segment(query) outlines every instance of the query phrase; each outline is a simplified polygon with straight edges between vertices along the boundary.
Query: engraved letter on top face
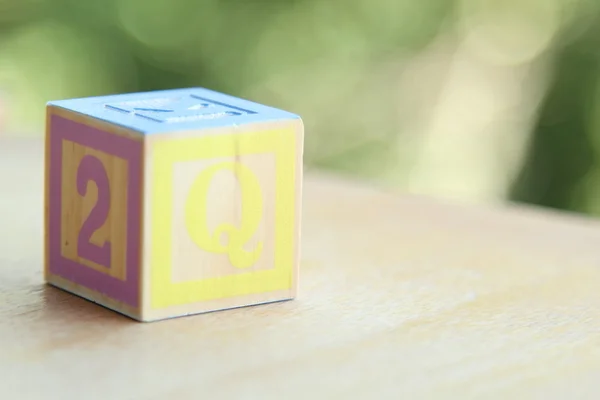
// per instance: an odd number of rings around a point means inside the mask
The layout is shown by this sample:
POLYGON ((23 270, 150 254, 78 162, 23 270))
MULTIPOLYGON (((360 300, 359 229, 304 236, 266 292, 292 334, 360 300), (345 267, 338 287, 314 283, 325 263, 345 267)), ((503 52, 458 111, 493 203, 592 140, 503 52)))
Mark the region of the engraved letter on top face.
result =
POLYGON ((242 108, 194 95, 169 97, 134 100, 116 103, 109 103, 105 104, 105 108, 119 112, 131 114, 155 122, 172 124, 190 122, 254 114, 254 111, 248 110, 242 108))
POLYGON ((101 246, 91 243, 91 238, 94 233, 103 226, 107 219, 110 209, 110 187, 108 175, 102 162, 97 158, 87 154, 80 162, 77 172, 77 187, 78 193, 85 198, 90 181, 96 183, 98 195, 96 202, 87 218, 84 222, 78 236, 78 256, 86 259, 108 268, 110 267, 111 253, 111 242, 105 241, 101 246))

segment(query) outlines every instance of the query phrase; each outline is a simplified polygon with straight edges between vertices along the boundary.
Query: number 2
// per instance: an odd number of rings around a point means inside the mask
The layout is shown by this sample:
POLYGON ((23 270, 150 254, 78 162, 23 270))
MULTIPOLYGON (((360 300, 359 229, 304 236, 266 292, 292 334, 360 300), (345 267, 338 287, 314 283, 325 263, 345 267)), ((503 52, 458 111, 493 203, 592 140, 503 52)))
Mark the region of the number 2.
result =
POLYGON ((77 188, 78 192, 81 196, 86 197, 88 182, 92 181, 96 184, 98 194, 96 202, 87 218, 84 222, 78 235, 77 250, 78 256, 105 267, 110 267, 111 255, 111 245, 110 241, 105 241, 101 246, 91 243, 91 238, 94 233, 103 226, 108 217, 110 209, 110 185, 108 175, 102 162, 97 158, 90 155, 86 155, 82 159, 78 167, 77 174, 77 188))

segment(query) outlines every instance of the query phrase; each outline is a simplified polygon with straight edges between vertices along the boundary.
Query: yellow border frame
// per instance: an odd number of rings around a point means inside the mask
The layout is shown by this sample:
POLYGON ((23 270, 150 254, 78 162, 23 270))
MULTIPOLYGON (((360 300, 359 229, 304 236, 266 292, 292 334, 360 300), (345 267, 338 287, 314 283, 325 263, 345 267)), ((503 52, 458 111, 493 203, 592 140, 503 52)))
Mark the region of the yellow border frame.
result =
POLYGON ((293 285, 294 251, 295 198, 296 178, 296 137, 294 127, 254 132, 219 134, 197 137, 177 139, 167 139, 153 144, 152 168, 153 180, 151 196, 151 245, 150 258, 151 277, 150 288, 151 308, 157 309, 180 305, 279 290, 291 289, 293 285), (274 268, 265 270, 179 283, 172 283, 172 235, 163 233, 172 231, 173 197, 173 163, 202 159, 207 159, 257 153, 273 153, 275 157, 275 242, 274 268))

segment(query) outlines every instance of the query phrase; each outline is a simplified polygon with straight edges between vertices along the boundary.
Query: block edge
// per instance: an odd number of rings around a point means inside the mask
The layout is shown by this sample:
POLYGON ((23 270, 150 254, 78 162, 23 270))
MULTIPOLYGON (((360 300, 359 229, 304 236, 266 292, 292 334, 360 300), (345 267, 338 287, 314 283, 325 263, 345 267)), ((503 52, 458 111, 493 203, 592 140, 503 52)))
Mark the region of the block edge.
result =
POLYGON ((92 303, 96 306, 100 306, 106 309, 117 313, 136 321, 142 322, 140 309, 135 309, 107 296, 86 287, 73 282, 59 275, 49 273, 46 284, 50 286, 61 290, 66 293, 80 298, 92 303))
POLYGON ((46 107, 48 116, 52 115, 56 115, 74 122, 82 124, 116 135, 130 138, 130 139, 143 141, 145 138, 145 134, 143 131, 134 129, 130 127, 117 123, 108 121, 73 109, 53 104, 49 102, 46 107))

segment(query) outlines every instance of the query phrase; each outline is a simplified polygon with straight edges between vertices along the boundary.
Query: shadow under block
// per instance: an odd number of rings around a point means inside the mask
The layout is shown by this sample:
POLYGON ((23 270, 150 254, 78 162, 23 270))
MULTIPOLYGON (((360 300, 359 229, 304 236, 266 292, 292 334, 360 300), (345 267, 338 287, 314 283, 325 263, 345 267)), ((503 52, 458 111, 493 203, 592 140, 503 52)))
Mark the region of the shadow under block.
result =
POLYGON ((303 145, 304 130, 301 119, 294 114, 201 88, 191 88, 49 102, 47 109, 45 180, 45 276, 48 283, 141 321, 149 321, 191 314, 292 299, 296 296, 298 281, 303 145))

